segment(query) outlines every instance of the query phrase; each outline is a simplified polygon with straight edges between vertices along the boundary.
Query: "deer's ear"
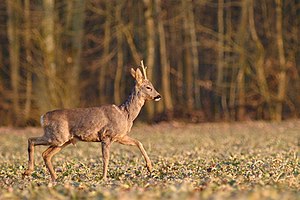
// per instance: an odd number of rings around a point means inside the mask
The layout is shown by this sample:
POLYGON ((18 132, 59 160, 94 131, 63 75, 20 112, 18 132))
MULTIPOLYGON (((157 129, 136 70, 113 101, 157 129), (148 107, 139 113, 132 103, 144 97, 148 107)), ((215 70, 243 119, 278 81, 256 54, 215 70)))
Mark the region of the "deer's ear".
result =
POLYGON ((136 72, 132 67, 131 69, 131 74, 134 79, 136 79, 136 72))
POLYGON ((137 69, 135 72, 135 78, 138 84, 141 84, 142 83, 144 78, 143 79, 142 71, 141 73, 140 69, 137 69))

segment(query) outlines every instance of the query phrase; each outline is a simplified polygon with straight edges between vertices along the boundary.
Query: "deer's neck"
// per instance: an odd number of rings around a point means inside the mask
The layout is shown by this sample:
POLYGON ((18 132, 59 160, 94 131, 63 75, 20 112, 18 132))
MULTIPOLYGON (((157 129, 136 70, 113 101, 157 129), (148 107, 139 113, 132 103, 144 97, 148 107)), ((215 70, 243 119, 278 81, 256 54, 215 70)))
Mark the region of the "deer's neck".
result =
POLYGON ((145 100, 139 93, 138 89, 135 86, 134 88, 129 96, 124 103, 123 103, 119 106, 121 110, 123 110, 128 116, 129 121, 134 121, 140 112, 141 109, 145 102, 145 100))

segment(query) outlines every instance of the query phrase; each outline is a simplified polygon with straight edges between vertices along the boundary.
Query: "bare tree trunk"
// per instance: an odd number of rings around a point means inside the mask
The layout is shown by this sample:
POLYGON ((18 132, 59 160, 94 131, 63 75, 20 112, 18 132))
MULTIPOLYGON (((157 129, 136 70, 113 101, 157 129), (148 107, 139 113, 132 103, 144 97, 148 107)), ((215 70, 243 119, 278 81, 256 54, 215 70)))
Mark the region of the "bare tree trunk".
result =
POLYGON ((237 119, 241 121, 245 119, 245 106, 246 102, 245 91, 245 69, 242 69, 246 66, 242 66, 239 70, 237 78, 238 90, 238 104, 237 119))
MULTIPOLYGON (((146 59, 146 66, 148 67, 147 74, 149 78, 149 79, 153 81, 153 73, 155 57, 155 28, 153 16, 153 10, 154 4, 152 0, 143 0, 144 4, 146 8, 146 10, 144 13, 146 23, 147 41, 146 54, 147 52, 146 59)), ((147 116, 149 120, 152 120, 154 116, 154 104, 150 102, 146 104, 147 116)))
POLYGON ((19 98, 20 68, 20 41, 19 28, 18 28, 20 25, 19 12, 21 8, 20 6, 21 4, 20 0, 12 1, 8 0, 6 1, 7 5, 7 13, 8 17, 7 26, 7 32, 9 43, 9 51, 10 71, 11 81, 12 91, 13 113, 14 117, 16 121, 15 123, 18 124, 20 120, 20 106, 19 102, 20 96, 19 98))
POLYGON ((122 18, 121 14, 122 10, 122 3, 121 3, 116 6, 115 14, 117 23, 118 23, 117 28, 117 52, 117 64, 115 76, 114 85, 114 101, 118 106, 121 102, 120 89, 121 80, 122 76, 123 63, 124 65, 123 58, 124 58, 123 51, 123 34, 121 28, 122 30, 122 18))
POLYGON ((156 9, 158 13, 159 17, 158 21, 157 22, 159 38, 160 48, 160 54, 162 73, 162 90, 164 103, 165 111, 168 113, 173 112, 173 103, 171 94, 170 79, 170 65, 168 59, 166 43, 166 39, 161 10, 161 0, 157 0, 156 3, 156 9))
POLYGON ((217 70, 217 78, 216 82, 217 88, 221 96, 221 100, 222 110, 218 113, 216 113, 220 115, 222 111, 224 114, 225 120, 229 120, 229 114, 227 104, 227 97, 226 93, 227 87, 225 82, 225 84, 223 83, 224 75, 224 61, 225 63, 224 56, 224 0, 218 0, 218 51, 217 70))
MULTIPOLYGON (((230 120, 235 120, 236 115, 236 111, 234 108, 234 107, 236 104, 236 92, 237 88, 236 81, 237 67, 233 67, 232 68, 233 64, 231 53, 233 50, 234 49, 232 45, 228 45, 228 51, 225 55, 226 65, 229 67, 231 67, 231 72, 229 76, 231 77, 229 88, 229 104, 230 120)), ((232 26, 232 19, 231 8, 228 8, 226 11, 226 25, 227 29, 226 34, 227 38, 232 38, 233 33, 232 26)))
POLYGON ((47 108, 47 110, 53 109, 54 108, 61 107, 58 92, 57 83, 58 81, 56 75, 57 67, 55 59, 55 51, 56 51, 54 27, 55 19, 55 12, 54 8, 55 2, 54 0, 43 0, 44 15, 43 22, 43 37, 44 41, 43 49, 45 73, 46 77, 45 82, 47 90, 47 94, 50 108, 47 108))
POLYGON ((276 121, 281 121, 282 119, 283 104, 284 104, 286 96, 287 79, 286 68, 286 61, 284 49, 283 38, 283 33, 282 20, 283 22, 282 10, 283 6, 282 5, 282 0, 276 0, 276 34, 278 51, 279 61, 280 71, 278 77, 278 88, 277 97, 278 101, 276 104, 276 118, 275 116, 276 121))
POLYGON ((200 89, 200 85, 198 84, 199 74, 199 62, 198 49, 198 45, 195 27, 194 16, 192 1, 193 0, 188 0, 186 5, 187 7, 187 16, 188 22, 187 20, 189 31, 190 39, 192 58, 193 69, 194 79, 194 84, 193 82, 194 87, 195 105, 196 108, 201 108, 200 89))
MULTIPOLYGON (((72 17, 73 13, 74 7, 74 2, 73 0, 69 0, 65 2, 67 3, 66 8, 64 16, 65 20, 65 26, 64 26, 66 31, 71 29, 73 16, 72 17)), ((77 12, 76 9, 75 12, 77 12)))
POLYGON ((244 120, 246 111, 245 108, 246 101, 245 90, 245 72, 247 65, 245 51, 246 46, 245 48, 246 33, 248 14, 247 9, 248 11, 249 0, 244 0, 242 3, 242 7, 241 16, 237 41, 240 49, 239 52, 239 69, 237 77, 237 82, 238 102, 238 107, 237 116, 238 120, 244 120))
POLYGON ((72 18, 72 44, 71 42, 72 50, 71 48, 72 56, 72 67, 71 76, 69 82, 70 86, 70 90, 67 96, 68 96, 70 102, 69 103, 68 107, 73 107, 78 105, 79 103, 79 96, 80 88, 78 82, 79 84, 79 76, 81 69, 81 65, 80 60, 81 62, 82 45, 82 41, 84 30, 83 31, 84 26, 85 14, 85 1, 81 0, 73 0, 72 5, 73 3, 72 9, 73 13, 72 18))
POLYGON ((106 0, 105 4, 106 6, 106 12, 104 30, 104 40, 103 45, 104 45, 103 49, 103 53, 101 57, 102 62, 101 63, 99 77, 99 99, 101 104, 107 103, 106 102, 106 97, 105 99, 106 94, 105 89, 105 81, 106 71, 108 63, 109 58, 108 60, 110 50, 111 32, 112 17, 111 16, 112 9, 111 2, 110 0, 106 0))
POLYGON ((32 98, 32 74, 31 70, 32 66, 31 44, 31 36, 30 7, 30 0, 25 0, 24 3, 24 21, 25 25, 24 42, 25 52, 26 62, 25 66, 26 72, 26 93, 25 97, 26 97, 24 109, 24 119, 26 122, 29 118, 31 110, 32 98))
POLYGON ((192 111, 194 108, 195 102, 193 94, 193 72, 191 62, 189 58, 190 53, 187 49, 185 52, 185 61, 186 59, 185 68, 185 73, 186 95, 187 101, 186 103, 188 112, 192 112, 192 111))
MULTIPOLYGON (((185 72, 186 90, 187 104, 187 108, 188 112, 192 112, 195 106, 195 104, 194 91, 195 91, 193 83, 194 83, 193 63, 192 58, 192 54, 190 46, 185 47, 185 68, 186 68, 185 72)), ((183 0, 181 1, 184 15, 183 14, 184 31, 183 29, 184 36, 184 40, 186 44, 190 44, 191 40, 191 36, 189 30, 190 28, 189 23, 190 25, 188 14, 189 10, 188 5, 189 2, 185 1, 187 0, 183 0)))
POLYGON ((224 13, 224 0, 218 0, 218 51, 217 70, 217 76, 216 83, 218 88, 221 88, 222 86, 223 79, 224 57, 223 44, 224 46, 224 23, 223 19, 224 13))
POLYGON ((249 26, 251 35, 254 41, 257 48, 256 55, 257 53, 257 58, 255 63, 256 71, 257 71, 258 85, 261 94, 264 98, 267 103, 268 109, 269 107, 269 112, 271 116, 273 115, 271 101, 271 99, 267 82, 264 68, 265 50, 263 45, 258 36, 255 25, 254 14, 254 0, 251 0, 249 6, 249 26))

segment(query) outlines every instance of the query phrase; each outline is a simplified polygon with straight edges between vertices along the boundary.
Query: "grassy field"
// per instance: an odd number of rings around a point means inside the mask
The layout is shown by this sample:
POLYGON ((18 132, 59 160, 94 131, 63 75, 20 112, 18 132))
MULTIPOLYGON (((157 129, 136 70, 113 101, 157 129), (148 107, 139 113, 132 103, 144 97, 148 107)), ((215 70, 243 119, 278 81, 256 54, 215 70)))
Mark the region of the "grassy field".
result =
POLYGON ((119 199, 282 199, 298 199, 300 194, 300 121, 290 121, 281 123, 250 122, 227 124, 228 123, 188 125, 177 123, 153 125, 135 124, 131 136, 141 140, 153 163, 154 169, 152 175, 147 172, 143 158, 137 148, 125 146, 115 143, 112 147, 107 183, 101 180, 102 171, 101 148, 100 143, 77 143, 76 146, 70 145, 54 157, 53 161, 58 177, 58 181, 56 185, 49 184, 50 176, 44 165, 41 154, 45 147, 36 147, 36 163, 35 172, 29 177, 22 179, 22 173, 27 165, 27 137, 41 134, 43 130, 36 128, 16 129, 0 128, 0 199, 119 199))

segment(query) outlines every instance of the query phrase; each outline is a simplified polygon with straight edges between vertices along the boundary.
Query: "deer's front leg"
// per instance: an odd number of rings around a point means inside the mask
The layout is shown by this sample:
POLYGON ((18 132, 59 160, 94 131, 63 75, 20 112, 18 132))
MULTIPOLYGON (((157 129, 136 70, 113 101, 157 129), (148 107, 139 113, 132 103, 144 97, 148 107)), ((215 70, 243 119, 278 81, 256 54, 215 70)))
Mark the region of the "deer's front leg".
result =
POLYGON ((108 140, 104 140, 106 141, 102 141, 102 150, 103 166, 103 175, 102 179, 105 180, 107 179, 107 174, 109 159, 110 152, 110 148, 111 142, 108 140))
POLYGON ((121 139, 117 141, 120 143, 126 145, 130 145, 134 146, 134 145, 138 147, 142 154, 146 162, 146 165, 149 172, 153 171, 152 170, 152 166, 151 161, 148 156, 141 142, 135 139, 128 136, 125 136, 121 139))

